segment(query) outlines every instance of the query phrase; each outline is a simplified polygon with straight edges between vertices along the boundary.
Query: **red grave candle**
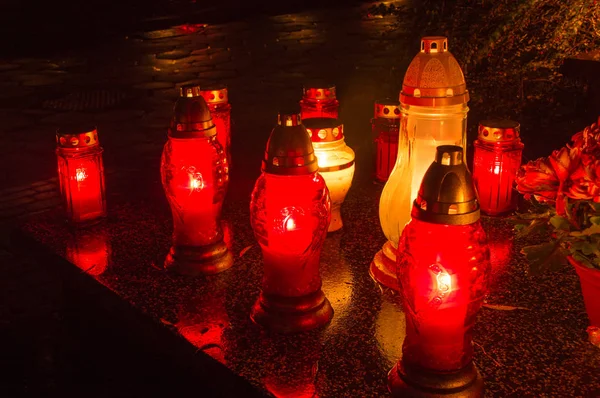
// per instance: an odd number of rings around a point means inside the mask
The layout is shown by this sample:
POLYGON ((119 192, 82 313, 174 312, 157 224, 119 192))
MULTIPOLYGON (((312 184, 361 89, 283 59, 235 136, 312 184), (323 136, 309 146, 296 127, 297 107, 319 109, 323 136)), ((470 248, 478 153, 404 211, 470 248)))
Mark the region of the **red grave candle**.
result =
POLYGON ((426 172, 411 214, 412 220, 405 226, 400 240, 397 271, 406 317, 406 335, 403 345, 403 358, 389 374, 390 391, 396 396, 428 396, 427 391, 436 391, 440 397, 451 392, 466 396, 479 396, 483 388, 483 382, 473 364, 472 331, 477 313, 482 305, 489 282, 490 267, 489 252, 486 235, 480 223, 480 211, 471 177, 463 161, 463 149, 458 146, 439 146, 437 150, 435 161, 426 172))
POLYGON ((280 114, 279 120, 269 139, 262 168, 263 172, 255 184, 250 206, 252 227, 263 254, 264 271, 261 295, 253 308, 251 317, 257 323, 278 332, 294 332, 312 329, 329 322, 333 314, 331 306, 321 290, 321 279, 319 269, 321 249, 325 239, 331 215, 329 194, 324 180, 318 173, 317 161, 308 133, 297 114, 280 114))
POLYGON ((76 224, 87 223, 97 220, 106 215, 106 206, 103 163, 102 158, 102 149, 99 145, 97 129, 84 129, 82 130, 59 130, 56 135, 57 145, 58 174, 61 194, 66 212, 69 221, 76 224))
POLYGON ((218 86, 216 87, 208 87, 201 89, 200 93, 203 97, 210 110, 212 119, 217 131, 217 138, 225 152, 230 163, 231 129, 231 106, 228 101, 228 91, 226 87, 222 86, 218 86))
POLYGON ((303 90, 303 97, 300 102, 301 114, 301 119, 316 118, 330 118, 337 119, 338 117, 339 102, 336 97, 336 89, 335 85, 325 84, 314 84, 305 86, 303 90))
POLYGON ((375 101, 375 108, 374 117, 372 120, 372 130, 374 138, 376 157, 375 178, 379 181, 384 182, 388 180, 390 174, 394 167, 398 153, 400 118, 400 105, 399 101, 388 99, 375 101))
POLYGON ((175 105, 174 114, 168 140, 164 147, 161 162, 161 173, 163 187, 172 210, 174 227, 173 236, 173 245, 165 263, 166 268, 172 268, 177 272, 190 275, 218 273, 232 266, 232 257, 223 239, 223 233, 220 223, 221 210, 228 183, 228 168, 226 156, 216 137, 216 129, 211 119, 209 110, 197 86, 184 86, 181 91, 181 95, 175 105))
POLYGON ((481 209, 485 214, 496 215, 513 210, 516 206, 516 193, 514 189, 514 183, 517 172, 521 164, 522 151, 524 146, 520 139, 520 123, 508 120, 491 120, 489 121, 482 121, 479 125, 478 139, 474 142, 473 178, 478 192, 481 209))

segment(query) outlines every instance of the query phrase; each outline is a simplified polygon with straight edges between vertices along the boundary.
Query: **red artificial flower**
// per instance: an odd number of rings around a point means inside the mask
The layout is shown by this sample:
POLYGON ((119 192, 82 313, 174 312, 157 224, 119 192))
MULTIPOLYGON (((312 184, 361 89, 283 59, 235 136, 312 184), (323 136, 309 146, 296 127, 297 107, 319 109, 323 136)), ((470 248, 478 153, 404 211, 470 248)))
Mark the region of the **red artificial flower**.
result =
POLYGON ((534 195, 539 202, 553 202, 556 198, 560 182, 548 158, 540 158, 534 161, 531 161, 521 167, 516 177, 517 189, 519 192, 527 197, 534 195))

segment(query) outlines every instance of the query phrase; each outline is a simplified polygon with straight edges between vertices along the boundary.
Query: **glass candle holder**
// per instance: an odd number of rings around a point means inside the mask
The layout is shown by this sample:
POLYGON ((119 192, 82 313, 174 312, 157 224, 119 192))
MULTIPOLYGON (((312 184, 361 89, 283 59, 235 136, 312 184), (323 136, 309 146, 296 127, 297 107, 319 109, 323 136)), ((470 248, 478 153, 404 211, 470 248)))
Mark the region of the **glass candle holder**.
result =
POLYGON ((228 101, 228 91, 226 87, 221 85, 213 87, 206 87, 201 89, 200 93, 203 97, 210 110, 212 120, 217 130, 217 139, 226 153, 229 164, 231 164, 230 147, 231 149, 231 106, 228 101))
POLYGON ((217 132, 211 118, 209 110, 197 86, 183 86, 181 92, 181 96, 176 102, 168 139, 163 150, 161 165, 162 184, 172 211, 174 227, 173 234, 173 244, 165 262, 165 267, 185 275, 214 274, 225 270, 232 266, 233 259, 223 239, 223 233, 220 222, 221 209, 228 185, 228 165, 226 155, 216 136, 217 132))
POLYGON ((339 102, 336 97, 336 89, 335 85, 318 83, 320 84, 313 84, 305 85, 303 89, 303 97, 300 102, 301 116, 302 119, 315 118, 338 118, 339 102))
POLYGON ((380 222, 388 241, 374 259, 371 268, 371 275, 380 283, 392 288, 397 288, 396 274, 395 269, 398 240, 404 226, 410 219, 411 204, 415 200, 424 174, 435 155, 436 147, 442 145, 456 145, 464 148, 466 144, 466 118, 468 110, 467 103, 469 97, 462 71, 457 61, 448 50, 447 38, 437 37, 424 37, 421 41, 421 50, 410 64, 404 78, 402 90, 400 94, 401 114, 400 137, 406 136, 409 144, 405 147, 400 146, 396 164, 384 188, 380 202, 380 222), (404 159, 410 159, 408 165, 404 159))
POLYGON ((508 120, 490 120, 480 122, 478 138, 474 143, 473 177, 479 196, 481 211, 489 215, 496 215, 508 212, 515 209, 517 196, 514 187, 515 178, 521 163, 522 151, 524 146, 520 139, 520 123, 508 120))
POLYGON ((313 329, 329 322, 334 314, 331 306, 321 289, 321 280, 319 267, 321 251, 330 221, 330 199, 325 181, 318 173, 317 161, 307 132, 296 113, 281 113, 277 125, 271 133, 262 166, 262 173, 256 183, 252 194, 250 207, 252 228, 263 253, 264 272, 261 293, 252 310, 251 317, 254 322, 276 332, 291 333, 313 329))
POLYGON ((93 223, 106 215, 106 206, 104 172, 102 154, 103 150, 99 145, 97 129, 68 130, 58 130, 56 134, 57 145, 56 152, 58 163, 58 176, 62 200, 69 222, 78 225, 93 223))
POLYGON ((463 149, 456 146, 440 146, 437 150, 435 161, 425 174, 419 193, 412 210, 412 219, 403 230, 398 253, 397 271, 406 317, 406 333, 402 349, 402 358, 389 374, 389 388, 394 396, 432 396, 430 391, 435 391, 436 396, 482 396, 484 382, 473 364, 472 332, 477 313, 482 306, 489 282, 490 268, 489 251, 486 235, 481 225, 479 208, 475 189, 470 175, 462 159, 463 149))
POLYGON ((371 121, 375 147, 375 177, 378 181, 385 182, 387 181, 395 165, 398 152, 400 121, 400 102, 390 99, 383 99, 375 102, 375 108, 374 117, 371 121))
POLYGON ((355 156, 354 151, 345 143, 343 125, 338 119, 324 118, 309 118, 302 121, 307 130, 313 144, 315 155, 317 156, 319 168, 319 173, 324 179, 327 185, 331 199, 331 221, 327 231, 332 232, 341 229, 343 225, 341 213, 341 206, 351 186, 355 168, 355 156))

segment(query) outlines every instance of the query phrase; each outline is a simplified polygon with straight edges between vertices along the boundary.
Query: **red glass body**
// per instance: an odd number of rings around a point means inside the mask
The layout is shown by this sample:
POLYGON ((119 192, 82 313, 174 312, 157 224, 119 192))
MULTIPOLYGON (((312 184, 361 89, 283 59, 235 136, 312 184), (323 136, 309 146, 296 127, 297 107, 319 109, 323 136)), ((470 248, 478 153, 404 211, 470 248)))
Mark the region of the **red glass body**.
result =
POLYGON ((390 174, 394 167, 397 158, 399 141, 399 119, 375 118, 372 121, 372 131, 375 138, 376 161, 375 178, 379 181, 384 182, 388 180, 390 174))
MULTIPOLYGON (((336 98, 322 99, 309 98, 305 97, 300 101, 301 119, 314 118, 331 118, 338 119, 339 102, 336 98)), ((325 90, 323 89, 309 89, 312 90, 325 90)))
POLYGON ((228 172, 224 151, 215 136, 208 138, 176 138, 170 137, 164 147, 161 162, 162 183, 173 214, 174 229, 173 234, 173 246, 182 248, 204 246, 219 242, 224 238, 220 222, 221 209, 228 183, 228 172))
POLYGON ((228 161, 230 161, 231 132, 231 105, 227 103, 209 104, 208 103, 213 123, 215 124, 217 131, 217 138, 226 154, 228 161))
POLYGON ((61 194, 68 219, 74 223, 88 222, 106 216, 106 207, 103 163, 102 158, 102 148, 98 146, 87 147, 70 148, 58 147, 56 151, 58 162, 58 171, 61 194))
POLYGON ((517 196, 514 189, 514 181, 518 170, 521 164, 522 150, 524 146, 520 141, 513 141, 509 143, 488 143, 477 139, 474 144, 473 179, 479 195, 479 199, 481 210, 485 213, 491 215, 501 214, 514 209, 516 206, 516 200, 517 196))
POLYGON ((412 219, 405 228, 401 237, 397 267, 398 278, 401 288, 406 319, 406 335, 403 345, 403 362, 406 366, 439 372, 458 370, 469 364, 473 357, 472 338, 472 330, 477 313, 482 305, 489 282, 490 267, 489 252, 486 235, 479 221, 469 225, 440 225, 412 219))
POLYGON ((263 173, 256 182, 251 201, 251 221, 255 236, 262 250, 264 265, 264 272, 262 288, 262 294, 286 297, 299 297, 319 291, 321 287, 321 279, 319 271, 320 256, 330 220, 330 198, 324 179, 317 173, 293 176, 263 173))

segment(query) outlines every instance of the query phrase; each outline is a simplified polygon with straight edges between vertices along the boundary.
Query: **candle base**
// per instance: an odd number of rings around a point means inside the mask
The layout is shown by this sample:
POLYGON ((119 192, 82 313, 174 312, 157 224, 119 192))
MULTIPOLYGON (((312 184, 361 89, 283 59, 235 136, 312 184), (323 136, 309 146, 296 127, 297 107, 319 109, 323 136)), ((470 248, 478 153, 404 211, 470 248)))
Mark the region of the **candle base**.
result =
POLYGON ((230 268, 233 264, 233 256, 223 241, 211 245, 196 247, 187 246, 183 247, 172 246, 165 262, 165 268, 179 274, 193 276, 217 274, 230 268))
POLYGON ((252 308, 251 319, 257 324, 272 331, 280 333, 294 333, 307 331, 327 325, 331 320, 333 316, 333 309, 329 301, 325 296, 321 289, 316 292, 308 295, 297 297, 287 297, 268 295, 262 293, 252 308))
POLYGON ((399 361, 388 374, 388 388, 393 397, 440 398, 451 398, 482 397, 484 389, 484 383, 482 378, 478 371, 472 362, 464 368, 454 372, 436 372, 412 369, 404 366, 403 362, 399 361))
POLYGON ((340 230, 343 226, 342 218, 341 213, 341 206, 335 206, 337 207, 332 206, 331 209, 331 220, 328 228, 328 232, 332 232, 340 230))
POLYGON ((369 273, 372 278, 377 282, 387 287, 395 290, 399 290, 396 272, 396 257, 397 249, 394 248, 390 241, 387 241, 384 245, 381 250, 377 252, 370 266, 369 273))

